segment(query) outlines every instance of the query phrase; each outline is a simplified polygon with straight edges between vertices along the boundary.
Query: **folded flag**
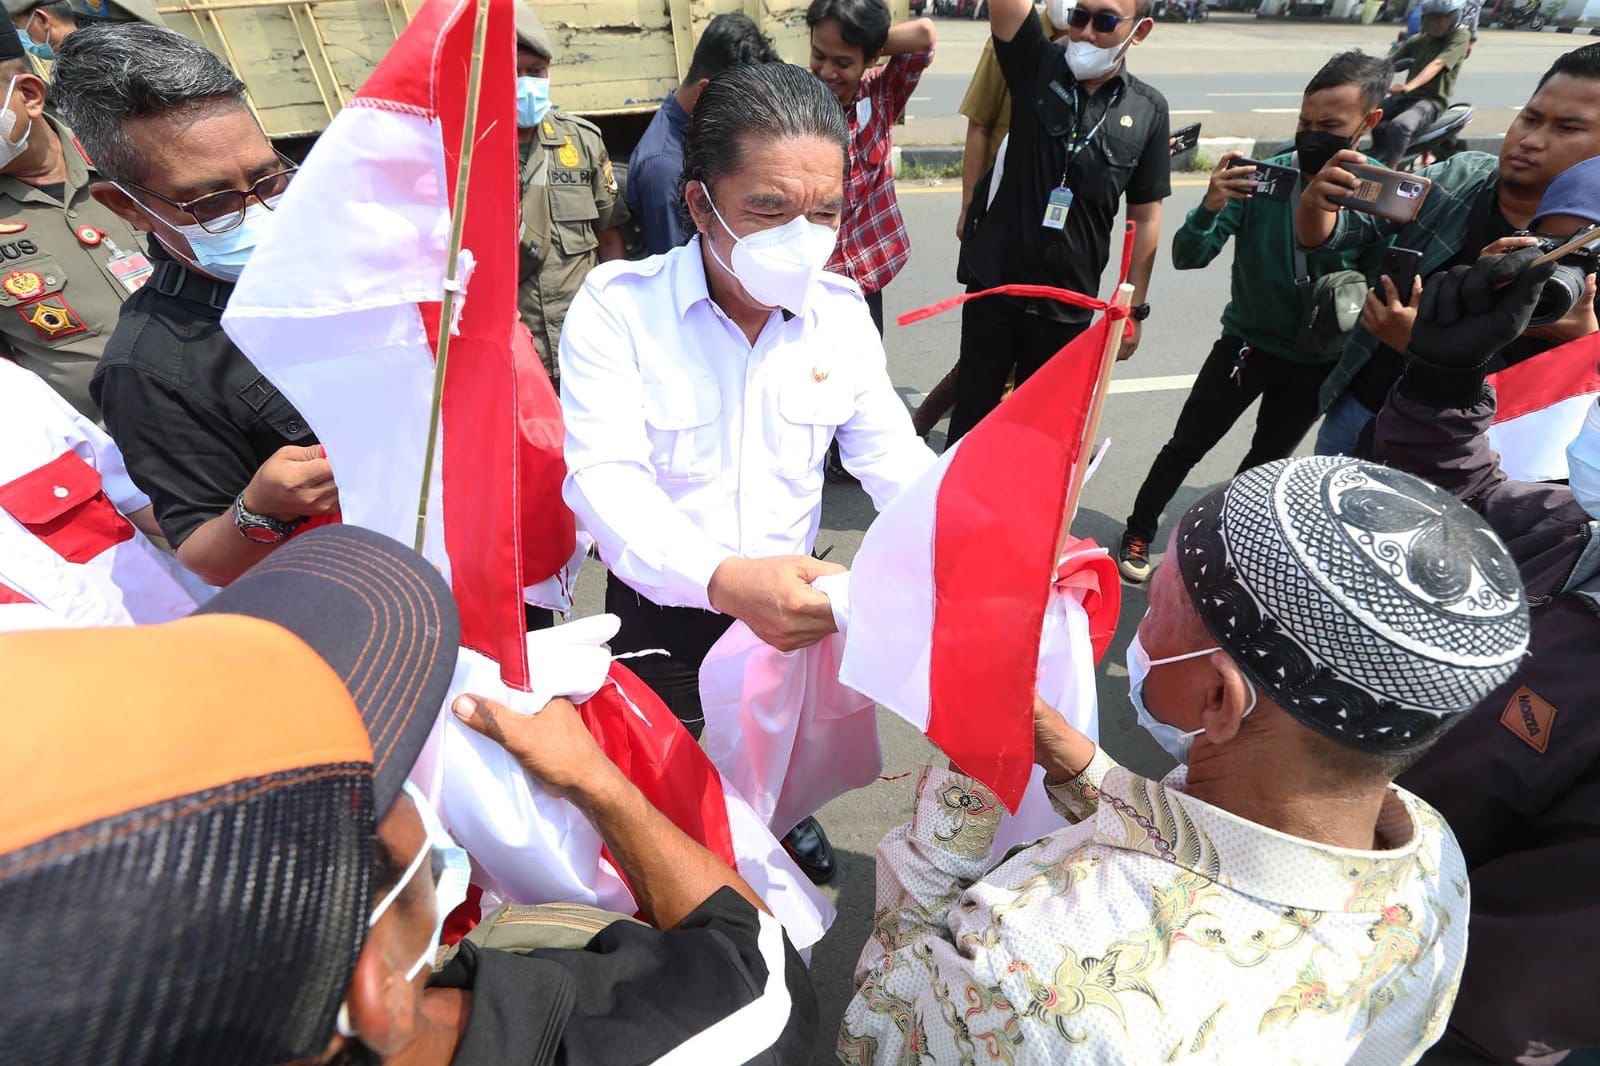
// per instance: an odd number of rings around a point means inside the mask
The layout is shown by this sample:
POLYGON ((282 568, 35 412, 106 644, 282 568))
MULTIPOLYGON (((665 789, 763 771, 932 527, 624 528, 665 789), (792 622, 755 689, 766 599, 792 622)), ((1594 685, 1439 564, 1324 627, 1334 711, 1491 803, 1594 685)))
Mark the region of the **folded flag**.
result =
POLYGON ((1500 455, 1502 470, 1509 479, 1527 481, 1565 480, 1568 476, 1566 448, 1578 434, 1586 414, 1600 392, 1600 334, 1591 334, 1523 361, 1487 377, 1497 392, 1497 408, 1486 439, 1500 455))

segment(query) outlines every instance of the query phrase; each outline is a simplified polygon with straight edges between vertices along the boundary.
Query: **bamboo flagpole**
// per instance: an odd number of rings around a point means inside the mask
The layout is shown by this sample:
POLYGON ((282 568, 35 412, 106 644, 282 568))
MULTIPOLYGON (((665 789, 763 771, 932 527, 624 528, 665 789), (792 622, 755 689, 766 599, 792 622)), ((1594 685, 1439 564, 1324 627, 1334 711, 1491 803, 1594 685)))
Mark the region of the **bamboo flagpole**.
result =
POLYGON ((458 270, 466 210, 466 202, 476 134, 484 54, 491 0, 477 0, 472 53, 467 85, 466 109, 455 179, 454 205, 441 303, 439 331, 435 347, 436 356, 428 432, 418 503, 414 550, 422 554, 426 537, 426 521, 441 415, 442 400, 453 321, 460 288, 458 270))
MULTIPOLYGON (((1128 320, 1125 315, 1112 318, 1106 345, 1102 354, 1095 395, 1091 404, 1065 504, 1061 544, 1064 544, 1076 515, 1085 477, 1090 464, 1091 455, 1112 377, 1112 372, 1128 320)), ((1110 306, 1125 308, 1131 306, 1134 289, 1132 285, 1125 282, 1118 286, 1110 306)))

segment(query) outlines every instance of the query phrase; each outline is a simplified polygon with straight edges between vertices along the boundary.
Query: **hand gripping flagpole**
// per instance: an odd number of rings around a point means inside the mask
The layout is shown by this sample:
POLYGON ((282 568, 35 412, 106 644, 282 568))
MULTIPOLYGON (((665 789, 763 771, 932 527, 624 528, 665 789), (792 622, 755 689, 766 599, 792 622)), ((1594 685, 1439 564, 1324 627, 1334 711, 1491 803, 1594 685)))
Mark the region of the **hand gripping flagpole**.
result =
POLYGON ((418 502, 414 549, 421 554, 426 540, 426 521, 441 414, 442 399, 453 321, 460 288, 458 267, 463 235, 469 179, 475 141, 490 0, 477 0, 473 44, 467 87, 466 107, 460 151, 456 170, 454 203, 441 305, 428 433, 418 502))

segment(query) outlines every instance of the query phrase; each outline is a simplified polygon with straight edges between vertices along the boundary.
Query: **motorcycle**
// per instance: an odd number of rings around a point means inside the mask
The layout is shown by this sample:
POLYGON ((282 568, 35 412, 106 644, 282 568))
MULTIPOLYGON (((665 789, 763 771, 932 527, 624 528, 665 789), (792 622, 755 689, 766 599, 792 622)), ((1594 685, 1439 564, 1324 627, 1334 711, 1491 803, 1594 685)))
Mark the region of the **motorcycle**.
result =
MULTIPOLYGON (((1412 172, 1447 158, 1462 150, 1460 135, 1474 117, 1473 106, 1467 102, 1456 102, 1436 116, 1434 120, 1417 132, 1406 149, 1405 154, 1393 168, 1405 172, 1412 172)), ((1401 73, 1410 67, 1411 61, 1403 59, 1394 63, 1395 73, 1401 73)))
POLYGON ((1153 12, 1154 17, 1159 20, 1182 22, 1204 22, 1210 13, 1206 0, 1158 0, 1153 12))
POLYGON ((1533 31, 1539 31, 1544 27, 1546 19, 1542 9, 1541 0, 1530 0, 1526 3, 1510 5, 1501 9, 1498 15, 1498 24, 1502 27, 1510 29, 1524 27, 1533 31))

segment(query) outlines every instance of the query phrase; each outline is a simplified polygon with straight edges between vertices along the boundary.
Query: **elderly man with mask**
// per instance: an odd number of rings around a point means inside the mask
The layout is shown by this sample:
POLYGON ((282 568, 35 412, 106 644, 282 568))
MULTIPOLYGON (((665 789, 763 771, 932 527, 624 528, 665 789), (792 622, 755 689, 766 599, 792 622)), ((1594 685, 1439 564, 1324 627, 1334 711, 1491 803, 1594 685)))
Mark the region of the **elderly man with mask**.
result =
POLYGON ((305 420, 224 334, 219 321, 236 282, 296 167, 271 147, 245 102, 243 84, 212 53, 177 32, 140 23, 79 28, 59 48, 54 81, 60 104, 103 179, 92 195, 134 229, 150 234, 154 274, 127 302, 89 388, 137 486, 151 497, 160 526, 184 565, 210 584, 225 585, 311 520, 337 510, 337 493, 329 465, 305 420))
POLYGON ((1130 694, 1140 722, 1181 765, 1160 782, 1121 769, 1049 707, 1036 706, 1036 756, 1058 811, 1073 824, 995 864, 990 852, 1001 809, 988 787, 949 770, 923 771, 911 820, 879 845, 877 923, 856 970, 857 991, 838 1038, 841 1062, 897 1062, 917 1052, 950 1063, 1004 1045, 1010 1063, 1203 1061, 1392 1064, 1413 1061, 1441 1032, 1465 956, 1469 883, 1459 847, 1437 812, 1391 780, 1518 666, 1529 641, 1523 588, 1505 546, 1469 508, 1416 477, 1348 458, 1316 457, 1274 461, 1242 474, 1196 503, 1180 520, 1128 654, 1130 694))
MULTIPOLYGON (((1472 881, 1471 951, 1447 1034, 1426 1060, 1430 1063, 1508 1062, 1600 1043, 1600 1021, 1592 1007, 1600 993, 1591 961, 1600 950, 1600 903, 1580 872, 1600 868, 1600 723, 1594 713, 1596 652, 1600 645, 1600 410, 1591 405, 1583 429, 1568 448, 1570 485, 1509 481, 1484 435, 1496 411, 1496 394, 1484 381, 1491 357, 1524 331, 1550 267, 1528 269, 1539 250, 1524 249, 1458 267, 1428 284, 1408 348, 1406 369, 1375 423, 1374 458, 1432 481, 1476 510, 1506 543, 1523 576, 1532 606, 1530 654, 1516 674, 1482 699, 1478 709, 1402 777, 1404 785, 1442 810, 1457 833, 1472 881)), ((1550 213, 1547 224, 1567 228, 1568 220, 1550 213)))
MULTIPOLYGON (((567 432, 565 498, 596 543, 611 572, 605 606, 623 620, 615 651, 667 650, 671 657, 639 658, 632 665, 697 736, 702 724, 698 674, 703 657, 737 618, 770 645, 786 651, 814 644, 835 630, 830 601, 810 582, 839 568, 810 557, 820 519, 824 456, 837 436, 845 465, 881 506, 932 463, 889 379, 880 340, 857 284, 823 269, 835 247, 843 207, 847 129, 838 101, 808 72, 786 64, 738 65, 714 77, 702 92, 687 131, 682 193, 698 234, 685 246, 641 262, 604 264, 592 273, 570 310, 561 343, 561 392, 567 432)), ((832 859, 820 828, 809 818, 789 835, 791 852, 814 881, 832 876, 832 859)))

